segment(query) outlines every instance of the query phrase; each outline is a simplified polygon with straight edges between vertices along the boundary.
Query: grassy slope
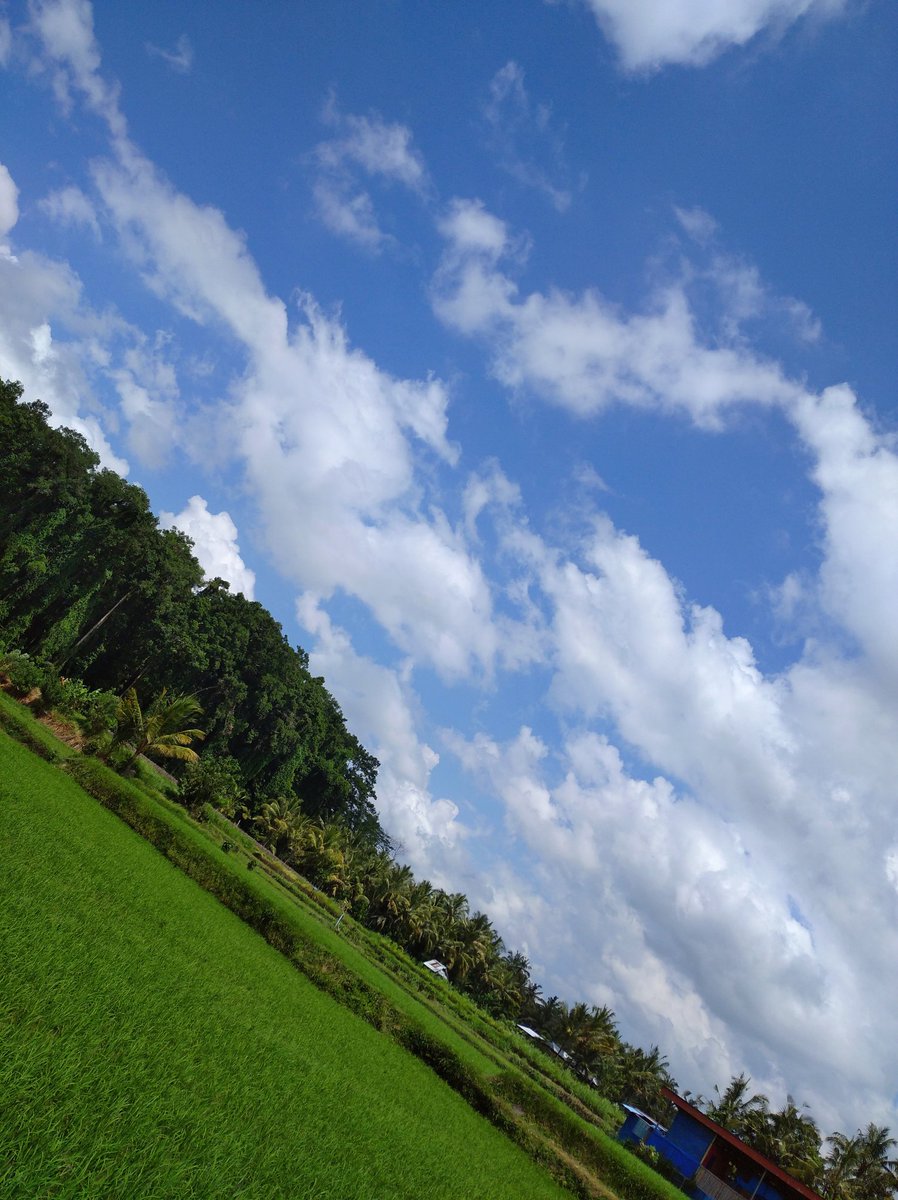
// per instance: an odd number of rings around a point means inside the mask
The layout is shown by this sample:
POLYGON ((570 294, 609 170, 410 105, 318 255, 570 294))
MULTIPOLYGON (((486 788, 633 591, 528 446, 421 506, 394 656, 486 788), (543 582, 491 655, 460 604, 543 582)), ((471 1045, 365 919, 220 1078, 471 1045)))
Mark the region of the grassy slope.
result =
POLYGON ((0 733, 0 912, 0 1196, 95 1197, 349 1197, 558 1197, 564 1193, 420 1063, 311 986, 288 962, 72 783, 0 733))

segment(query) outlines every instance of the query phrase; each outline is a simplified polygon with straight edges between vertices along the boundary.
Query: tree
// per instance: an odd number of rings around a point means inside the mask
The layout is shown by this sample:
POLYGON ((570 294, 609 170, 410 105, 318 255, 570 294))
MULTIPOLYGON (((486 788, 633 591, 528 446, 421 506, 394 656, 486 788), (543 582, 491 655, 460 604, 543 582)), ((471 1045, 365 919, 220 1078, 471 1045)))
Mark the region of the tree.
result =
POLYGON ((838 1131, 828 1138, 831 1149, 824 1166, 821 1194, 825 1200, 890 1200, 898 1190, 898 1161, 893 1152, 898 1144, 891 1136, 888 1128, 870 1123, 864 1131, 859 1130, 852 1138, 838 1131))
POLYGON ((768 1112, 768 1097, 750 1092, 751 1079, 742 1072, 737 1076, 733 1076, 722 1094, 716 1084, 713 1088, 718 1099, 707 1107, 707 1115, 713 1120, 739 1137, 753 1144, 750 1140, 753 1131, 757 1132, 759 1127, 758 1118, 765 1120, 768 1112))
POLYGON ((261 842, 277 856, 283 859, 292 846, 295 850, 301 843, 297 841, 297 834, 305 833, 310 822, 303 814, 299 800, 294 797, 279 796, 263 803, 253 822, 254 828, 261 842))
POLYGON ((205 739, 205 732, 189 723, 203 712, 194 696, 169 696, 165 688, 144 712, 141 707, 135 688, 130 688, 120 703, 116 729, 113 735, 112 747, 126 746, 132 749, 131 757, 124 763, 124 769, 129 769, 141 754, 150 754, 190 763, 198 761, 198 754, 191 747, 190 742, 205 739))

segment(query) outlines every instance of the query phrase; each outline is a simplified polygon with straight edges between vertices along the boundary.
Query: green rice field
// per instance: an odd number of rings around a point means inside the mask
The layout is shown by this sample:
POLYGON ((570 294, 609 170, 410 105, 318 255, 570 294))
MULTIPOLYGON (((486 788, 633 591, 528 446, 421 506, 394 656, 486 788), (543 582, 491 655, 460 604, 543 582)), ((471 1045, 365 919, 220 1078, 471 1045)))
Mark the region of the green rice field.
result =
POLYGON ((462 1198, 533 1200, 569 1195, 419 1061, 318 990, 284 958, 63 774, 0 734, 0 1198, 115 1198, 308 1197, 316 1200, 462 1198))

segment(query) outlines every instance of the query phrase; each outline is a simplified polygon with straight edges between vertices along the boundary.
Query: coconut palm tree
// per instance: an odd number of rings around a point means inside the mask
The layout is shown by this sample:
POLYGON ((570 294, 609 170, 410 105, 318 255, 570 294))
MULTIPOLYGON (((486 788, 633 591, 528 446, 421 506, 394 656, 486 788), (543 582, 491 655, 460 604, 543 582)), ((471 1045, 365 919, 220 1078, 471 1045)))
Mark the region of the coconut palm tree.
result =
POLYGON ((850 1195, 857 1200, 889 1200, 898 1190, 898 1159, 893 1155, 898 1143, 890 1135, 889 1129, 870 1123, 864 1131, 859 1131, 856 1137, 856 1157, 850 1195))
POLYGON ((302 813, 300 801, 295 797, 277 797, 263 803, 253 822, 254 830, 261 842, 279 858, 284 858, 288 853, 297 850, 304 842, 304 834, 311 821, 302 813))
MULTIPOLYGON (((820 1134, 813 1119, 797 1107, 792 1097, 788 1095, 787 1102, 781 1111, 765 1113, 766 1119, 758 1122, 757 1131, 749 1140, 752 1145, 800 1180, 812 1187, 822 1171, 822 1160, 820 1152, 820 1134)), ((748 1117, 748 1128, 753 1131, 755 1122, 761 1114, 757 1111, 748 1117)))
POLYGON ((190 724, 203 710, 194 695, 169 695, 166 688, 156 697, 145 711, 141 708, 135 688, 130 688, 120 702, 110 750, 118 746, 129 746, 133 752, 122 768, 129 769, 140 755, 149 754, 186 762, 197 762, 199 757, 189 743, 205 739, 205 731, 190 724))
POLYGON ((751 1078, 742 1073, 733 1077, 722 1094, 715 1084, 716 1101, 708 1106, 706 1112, 710 1118, 739 1137, 754 1145, 753 1134, 756 1138, 766 1120, 769 1108, 767 1097, 750 1091, 751 1078))

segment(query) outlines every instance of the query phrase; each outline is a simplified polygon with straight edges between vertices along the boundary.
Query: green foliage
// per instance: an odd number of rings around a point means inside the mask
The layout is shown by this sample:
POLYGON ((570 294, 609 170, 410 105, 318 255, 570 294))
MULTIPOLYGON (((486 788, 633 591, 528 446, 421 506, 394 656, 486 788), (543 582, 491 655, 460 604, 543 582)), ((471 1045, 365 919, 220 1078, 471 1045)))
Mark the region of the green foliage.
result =
MULTIPOLYGON (((123 694, 136 687, 144 697, 163 693, 201 696, 208 749, 235 761, 253 813, 272 798, 302 799, 306 814, 328 822, 339 821, 375 847, 388 845, 373 803, 378 763, 347 729, 341 710, 320 679, 310 675, 306 653, 289 645, 280 626, 261 605, 230 593, 223 580, 205 581, 187 538, 177 531, 160 529, 143 490, 100 466, 82 437, 71 430, 50 428, 48 407, 40 402, 23 403, 21 385, 0 382, 0 637, 32 657, 17 660, 16 688, 40 687, 38 671, 28 663, 36 656, 52 662, 59 677, 81 679, 89 690, 123 694)), ((101 750, 110 712, 86 714, 91 743, 101 750)), ((40 703, 59 709, 56 682, 40 703)))
POLYGON ((0 674, 8 680, 11 691, 16 695, 22 697, 41 685, 45 674, 45 666, 25 652, 14 650, 5 653, 0 660, 0 674))
POLYGON ((169 695, 165 689, 154 699, 146 710, 142 710, 135 688, 130 688, 119 704, 116 726, 112 740, 112 749, 125 746, 132 752, 124 764, 124 768, 130 767, 140 755, 155 755, 189 763, 198 762, 198 756, 189 743, 205 738, 205 731, 188 724, 202 713, 202 709, 194 696, 169 695))
POLYGON ((97 689, 91 690, 79 680, 69 680, 66 685, 72 689, 71 696, 67 695, 67 710, 78 722, 84 734, 89 738, 97 738, 104 734, 109 733, 115 728, 119 704, 119 698, 113 693, 97 689))
POLYGON ((238 764, 234 759, 226 755, 218 756, 207 753, 193 763, 188 764, 179 783, 178 795, 181 802, 195 817, 208 804, 231 816, 246 796, 238 764))

